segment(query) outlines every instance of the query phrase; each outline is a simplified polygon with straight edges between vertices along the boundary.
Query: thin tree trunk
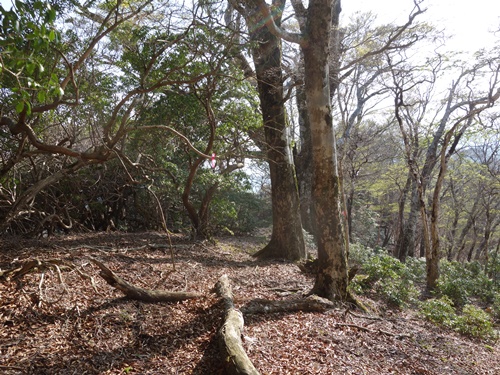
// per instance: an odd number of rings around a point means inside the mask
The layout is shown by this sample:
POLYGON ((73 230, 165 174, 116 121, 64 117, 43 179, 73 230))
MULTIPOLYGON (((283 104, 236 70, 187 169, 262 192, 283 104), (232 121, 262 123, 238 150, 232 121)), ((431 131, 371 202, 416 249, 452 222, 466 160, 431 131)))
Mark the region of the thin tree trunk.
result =
MULTIPOLYGON (((316 236, 316 230, 314 227, 314 221, 312 215, 312 171, 312 161, 311 138, 309 119, 307 113, 306 98, 304 86, 302 84, 297 86, 296 91, 296 98, 298 110, 299 125, 300 143, 294 158, 297 173, 297 177, 300 201, 302 223, 305 230, 310 233, 316 236)), ((300 81, 303 81, 303 77, 299 77, 300 81)), ((303 58, 300 64, 303 65, 303 58)))
MULTIPOLYGON (((206 238, 210 235, 207 231, 208 225, 207 221, 208 219, 208 212, 210 200, 215 192, 215 190, 211 191, 210 187, 203 200, 205 207, 201 206, 200 211, 197 211, 190 199, 191 191, 197 171, 206 158, 200 155, 189 167, 189 173, 184 186, 182 197, 182 201, 192 225, 195 237, 206 238)), ((203 102, 206 112, 208 121, 210 125, 210 136, 203 154, 208 155, 212 150, 215 138, 216 126, 216 120, 208 98, 207 101, 203 102)), ((218 185, 216 183, 215 188, 216 189, 218 185)))

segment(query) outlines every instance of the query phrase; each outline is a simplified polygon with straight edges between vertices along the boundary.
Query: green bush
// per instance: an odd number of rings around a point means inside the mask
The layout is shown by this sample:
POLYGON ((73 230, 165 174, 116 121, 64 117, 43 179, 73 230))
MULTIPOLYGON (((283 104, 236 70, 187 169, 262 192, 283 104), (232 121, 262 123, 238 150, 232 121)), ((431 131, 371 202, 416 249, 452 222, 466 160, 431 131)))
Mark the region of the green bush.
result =
POLYGON ((440 276, 438 280, 436 292, 440 295, 445 295, 451 298, 456 306, 463 306, 469 302, 469 296, 477 296, 486 302, 491 302, 495 295, 495 290, 493 282, 484 272, 478 263, 463 264, 456 262, 451 262, 444 260, 440 262, 440 276))
POLYGON ((415 302, 418 297, 420 293, 418 289, 414 285, 410 279, 399 276, 393 279, 385 279, 381 280, 378 284, 378 288, 383 296, 385 296, 389 303, 402 308, 407 306, 409 304, 415 302))
POLYGON ((358 243, 354 243, 349 245, 349 262, 351 267, 355 265, 361 268, 371 260, 375 253, 371 248, 362 245, 358 243))
POLYGON ((497 335, 494 330, 491 317, 488 313, 473 305, 467 303, 464 307, 461 315, 457 315, 453 306, 452 300, 448 296, 444 296, 439 299, 431 299, 421 303, 419 311, 420 315, 429 321, 452 329, 462 334, 483 339, 495 339, 497 335))
POLYGON ((367 290, 372 288, 383 296, 389 303, 399 307, 405 307, 410 303, 414 302, 419 295, 419 291, 414 285, 415 276, 408 267, 397 259, 385 253, 378 253, 368 248, 358 245, 351 247, 350 256, 350 262, 361 267, 362 274, 356 276, 351 282, 350 289, 354 292, 360 294, 367 290))
POLYGON ((493 324, 490 315, 481 309, 473 305, 468 304, 463 307, 462 315, 458 316, 454 325, 454 329, 465 335, 486 339, 496 339, 496 334, 493 328, 493 324))
POLYGON ((382 279, 389 278, 393 279, 399 276, 404 273, 405 265, 395 258, 389 255, 385 254, 377 254, 372 257, 371 261, 363 265, 363 269, 367 274, 370 278, 370 281, 374 282, 382 279))
POLYGON ((439 325, 443 325, 449 327, 453 327, 457 318, 453 304, 452 300, 448 296, 444 296, 438 299, 430 299, 423 302, 420 305, 419 313, 427 320, 439 325))
POLYGON ((494 296, 492 306, 491 308, 493 316, 498 319, 500 319, 500 293, 496 293, 494 296))
POLYGON ((472 288, 471 281, 471 275, 459 262, 440 261, 440 275, 437 284, 436 292, 440 295, 448 296, 453 301, 456 306, 464 306, 469 300, 470 292, 472 288))
POLYGON ((425 258, 421 258, 407 257, 406 262, 405 264, 407 268, 409 273, 414 281, 418 281, 423 282, 425 281, 426 273, 426 265, 425 258))

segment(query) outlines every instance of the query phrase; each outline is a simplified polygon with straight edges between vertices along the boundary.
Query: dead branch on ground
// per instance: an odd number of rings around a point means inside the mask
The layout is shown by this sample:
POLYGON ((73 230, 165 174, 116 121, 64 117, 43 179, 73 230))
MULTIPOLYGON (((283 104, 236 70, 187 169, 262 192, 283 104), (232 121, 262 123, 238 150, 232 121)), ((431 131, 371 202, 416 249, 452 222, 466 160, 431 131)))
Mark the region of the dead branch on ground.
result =
POLYGON ((241 338, 244 322, 242 313, 235 308, 234 305, 232 292, 227 275, 223 275, 216 284, 214 290, 224 301, 225 317, 223 324, 218 333, 218 337, 222 353, 222 357, 227 374, 236 374, 259 375, 259 373, 255 368, 244 350, 241 338))
POLYGON ((136 286, 124 280, 95 258, 90 258, 93 263, 99 267, 101 271, 99 274, 108 284, 125 294, 126 298, 146 302, 173 302, 202 297, 202 294, 191 292, 177 292, 161 290, 150 290, 136 286))
POLYGON ((301 299, 281 300, 266 300, 258 299, 250 301, 247 305, 242 308, 243 313, 248 314, 259 314, 283 312, 295 312, 299 311, 308 312, 324 312, 337 306, 334 303, 326 299, 313 295, 309 296, 301 299))

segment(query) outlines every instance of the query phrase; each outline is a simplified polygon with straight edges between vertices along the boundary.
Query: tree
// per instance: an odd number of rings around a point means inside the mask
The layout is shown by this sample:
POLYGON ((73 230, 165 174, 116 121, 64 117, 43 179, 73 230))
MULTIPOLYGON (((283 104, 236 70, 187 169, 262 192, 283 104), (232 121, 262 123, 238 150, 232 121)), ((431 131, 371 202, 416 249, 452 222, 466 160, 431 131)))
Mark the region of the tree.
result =
POLYGON ((495 62, 498 58, 494 50, 492 56, 478 54, 475 62, 471 66, 464 65, 459 67, 457 76, 450 86, 445 97, 437 108, 432 108, 430 103, 443 61, 440 55, 435 61, 435 65, 430 61, 426 62, 427 67, 435 66, 427 74, 420 74, 417 78, 406 69, 392 68, 395 104, 395 116, 403 138, 408 166, 412 179, 412 206, 407 226, 407 239, 401 241, 400 258, 404 258, 415 232, 417 218, 415 213, 419 212, 422 225, 422 238, 427 267, 427 287, 430 291, 435 288, 439 274, 438 266, 440 257, 440 238, 438 227, 441 191, 449 160, 456 150, 461 139, 480 114, 493 106, 500 96, 498 76, 500 68, 495 62), (419 164, 419 126, 426 121, 430 113, 430 121, 436 123, 426 149, 422 167, 419 164), (438 165, 439 170, 429 208, 427 203, 426 190, 430 186, 433 169, 438 165), (422 89, 427 85, 427 90, 422 89))
POLYGON ((266 258, 282 258, 290 260, 298 260, 306 257, 299 206, 299 200, 294 167, 291 153, 289 127, 285 106, 284 84, 281 50, 281 39, 265 27, 258 27, 263 18, 258 7, 266 7, 265 12, 271 16, 276 26, 281 24, 281 16, 285 2, 281 0, 274 1, 271 7, 260 1, 248 0, 246 1, 231 1, 232 6, 244 17, 249 31, 249 42, 251 47, 264 126, 265 149, 270 169, 273 220, 271 240, 266 246, 254 255, 266 258))
MULTIPOLYGON (((331 33, 330 78, 330 92, 333 102, 338 105, 333 107, 336 120, 336 128, 339 159, 339 165, 342 166, 344 158, 350 147, 350 136, 354 128, 360 124, 363 118, 377 100, 381 100, 388 91, 381 83, 388 68, 383 59, 385 53, 398 53, 398 51, 407 49, 423 38, 428 32, 427 27, 420 24, 415 24, 415 18, 424 12, 419 6, 415 6, 405 24, 399 26, 391 25, 374 26, 375 17, 371 14, 358 14, 352 19, 350 24, 333 28, 331 33)), ((314 232, 314 228, 310 225, 311 179, 312 164, 310 128, 306 114, 306 104, 304 92, 299 83, 304 82, 303 72, 303 57, 295 77, 296 82, 299 86, 296 90, 296 99, 299 110, 300 140, 295 159, 296 163, 303 218, 308 230, 314 232)), ((296 14, 299 24, 305 24, 305 13, 299 8, 295 7, 296 14)), ((334 24, 339 25, 338 15, 334 14, 334 24)), ((349 213, 348 201, 343 209, 349 213)))
MULTIPOLYGON (((47 18, 32 18, 20 1, 18 11, 2 12, 8 16, 3 24, 9 33, 2 51, 2 91, 5 105, 1 125, 7 125, 10 132, 8 141, 9 151, 3 154, 1 173, 7 178, 15 166, 23 167, 34 178, 20 187, 2 223, 4 227, 17 218, 33 215, 34 211, 24 209, 44 189, 85 167, 103 164, 113 159, 118 160, 132 186, 152 184, 147 169, 148 161, 137 152, 133 162, 129 155, 129 139, 139 131, 163 131, 163 136, 171 134, 182 139, 183 143, 199 159, 192 164, 184 201, 193 220, 202 233, 206 226, 208 206, 217 184, 208 190, 200 212, 193 211, 189 196, 194 176, 200 164, 210 158, 215 139, 214 131, 204 140, 192 142, 175 128, 183 114, 173 111, 173 116, 152 124, 143 122, 143 116, 165 91, 181 98, 190 87, 209 85, 231 59, 225 32, 193 20, 203 13, 197 8, 189 15, 185 9, 175 9, 169 5, 153 6, 151 1, 129 3, 109 3, 72 4, 65 15, 74 28, 61 28, 60 32, 47 28, 40 19, 53 20, 52 10, 35 4, 47 18), (27 44, 38 42, 22 37, 30 30, 45 43, 40 50, 47 65, 42 65, 27 44), (22 21, 26 28, 13 27, 17 21, 22 21), (17 72, 12 69, 29 65, 17 72), (45 167, 47 159, 51 161, 50 167, 45 167), (199 152, 197 147, 208 152, 199 152), (47 30, 46 34, 36 30, 47 30)), ((198 99, 205 109, 203 121, 210 122, 209 128, 214 130, 219 121, 211 107, 212 94, 198 99)), ((223 168, 228 171, 239 165, 228 153, 226 157, 232 168, 223 168)), ((211 90, 200 91, 204 96, 211 90)))
POLYGON ((260 18, 272 34, 299 45, 304 57, 304 78, 307 113, 311 131, 313 170, 313 182, 312 187, 314 215, 318 232, 317 236, 318 248, 318 267, 315 284, 311 292, 325 298, 343 300, 348 298, 347 250, 341 214, 342 197, 331 113, 331 101, 329 75, 330 33, 332 29, 332 15, 334 8, 337 15, 340 11, 340 3, 329 0, 310 0, 307 10, 300 2, 294 2, 294 9, 304 21, 299 23, 301 30, 300 34, 287 32, 276 23, 269 7, 261 0, 257 0, 256 4, 260 12, 260 18))

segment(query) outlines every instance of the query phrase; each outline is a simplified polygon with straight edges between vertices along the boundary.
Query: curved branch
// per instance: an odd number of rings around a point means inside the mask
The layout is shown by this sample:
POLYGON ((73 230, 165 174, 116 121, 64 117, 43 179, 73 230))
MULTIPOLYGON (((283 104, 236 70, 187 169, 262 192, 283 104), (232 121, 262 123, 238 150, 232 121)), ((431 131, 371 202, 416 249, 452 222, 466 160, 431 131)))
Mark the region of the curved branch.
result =
POLYGON ((135 286, 122 279, 102 263, 96 259, 90 258, 91 261, 101 269, 100 275, 108 284, 124 293, 128 299, 137 300, 145 302, 172 302, 181 301, 189 299, 194 299, 202 297, 202 294, 191 292, 176 292, 160 290, 150 290, 135 286))

